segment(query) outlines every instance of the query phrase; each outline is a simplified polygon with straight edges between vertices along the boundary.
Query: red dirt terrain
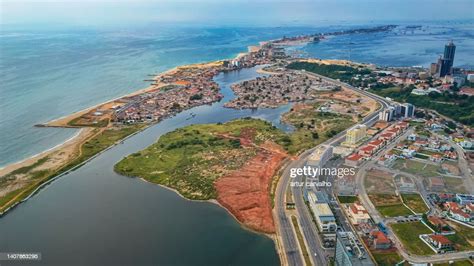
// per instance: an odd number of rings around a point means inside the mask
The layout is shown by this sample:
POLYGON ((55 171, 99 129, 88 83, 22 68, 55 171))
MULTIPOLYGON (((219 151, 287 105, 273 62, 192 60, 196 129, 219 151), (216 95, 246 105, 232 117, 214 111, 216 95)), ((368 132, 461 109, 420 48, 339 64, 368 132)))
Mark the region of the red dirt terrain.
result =
POLYGON ((283 159, 287 156, 285 152, 280 149, 279 146, 271 143, 265 143, 259 147, 259 152, 240 169, 235 171, 228 175, 218 178, 214 184, 218 194, 217 201, 226 208, 242 223, 251 229, 262 232, 274 234, 275 230, 269 193, 272 178, 279 167, 283 159))

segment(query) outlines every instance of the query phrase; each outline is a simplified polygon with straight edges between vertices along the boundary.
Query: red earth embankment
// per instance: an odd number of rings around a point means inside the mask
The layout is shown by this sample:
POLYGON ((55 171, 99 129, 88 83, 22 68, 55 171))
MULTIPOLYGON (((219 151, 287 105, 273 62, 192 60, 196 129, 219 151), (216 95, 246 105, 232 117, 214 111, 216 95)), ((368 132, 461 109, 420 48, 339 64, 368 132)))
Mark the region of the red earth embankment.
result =
POLYGON ((214 184, 218 194, 217 201, 226 208, 242 223, 249 228, 258 231, 268 233, 274 233, 275 229, 269 192, 272 178, 279 167, 286 154, 273 145, 267 143, 260 146, 259 152, 240 169, 235 171, 228 175, 218 178, 214 184))

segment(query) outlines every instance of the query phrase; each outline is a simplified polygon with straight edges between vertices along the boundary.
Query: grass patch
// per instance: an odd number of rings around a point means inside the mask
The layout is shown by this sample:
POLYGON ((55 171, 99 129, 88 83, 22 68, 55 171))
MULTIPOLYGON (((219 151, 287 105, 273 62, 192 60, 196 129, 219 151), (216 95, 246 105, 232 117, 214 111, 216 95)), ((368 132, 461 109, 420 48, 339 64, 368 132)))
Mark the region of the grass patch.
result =
POLYGON ((338 196, 338 198, 340 202, 341 203, 346 204, 353 203, 358 201, 358 197, 356 196, 338 196))
MULTIPOLYGON (((240 168, 251 158, 256 155, 257 148, 247 144, 245 149, 241 147, 241 143, 237 138, 242 138, 251 143, 258 145, 270 140, 283 144, 287 144, 288 135, 274 127, 268 122, 256 119, 239 119, 223 124, 205 124, 188 126, 163 135, 156 143, 141 151, 128 156, 115 165, 115 170, 122 175, 144 178, 148 181, 176 189, 184 197, 192 199, 204 200, 216 198, 216 193, 213 182, 218 178, 240 168)), ((282 146, 289 149, 291 144, 282 146)))
POLYGON ((304 242, 303 236, 301 232, 298 224, 297 219, 295 216, 291 216, 292 223, 295 229, 299 244, 302 250, 304 260, 306 265, 312 265, 308 252, 306 246, 304 242))
POLYGON ((96 127, 100 128, 105 127, 109 124, 109 119, 104 119, 97 121, 95 121, 95 123, 83 118, 82 116, 70 120, 67 124, 70 126, 83 127, 96 127))
POLYGON ((403 258, 396 252, 374 252, 373 250, 372 254, 378 266, 390 266, 395 265, 403 260, 403 258))
POLYGON ((376 206, 376 208, 383 216, 387 217, 391 217, 406 216, 414 214, 402 204, 393 204, 395 205, 376 206))
POLYGON ((419 238, 419 235, 424 234, 429 234, 433 232, 430 229, 420 222, 410 222, 408 223, 404 223, 392 224, 391 226, 394 232, 400 240, 405 248, 411 253, 417 255, 431 255, 435 253, 419 238))
POLYGON ((474 229, 453 222, 449 222, 450 226, 455 230, 456 234, 451 236, 447 236, 450 240, 454 242, 457 249, 460 250, 474 250, 474 229))
POLYGON ((415 212, 418 213, 426 213, 429 209, 419 194, 401 194, 402 199, 405 204, 415 212))
POLYGON ((473 249, 473 247, 468 241, 466 238, 466 237, 459 233, 455 233, 457 234, 449 235, 445 236, 454 243, 455 247, 455 249, 460 251, 471 250, 473 249))
POLYGON ((365 74, 369 74, 372 72, 368 69, 364 68, 357 68, 349 66, 339 65, 333 64, 333 65, 313 63, 307 62, 293 62, 286 67, 290 69, 304 70, 308 71, 325 76, 335 79, 339 79, 346 82, 350 81, 354 75, 359 74, 363 75, 365 74))
POLYGON ((394 194, 369 194, 370 199, 376 208, 379 212, 381 214, 386 217, 394 217, 412 215, 413 213, 403 205, 398 196, 394 194))
POLYGON ((431 177, 440 176, 440 172, 441 168, 439 166, 407 159, 397 159, 393 165, 392 168, 416 175, 419 175, 425 177, 431 177))
POLYGON ((293 126, 296 130, 288 137, 288 141, 285 144, 289 153, 294 154, 298 153, 299 151, 309 149, 330 138, 349 127, 354 123, 350 116, 346 115, 331 113, 325 113, 317 112, 316 110, 320 103, 311 103, 311 108, 307 108, 299 110, 293 110, 283 115, 282 121, 293 126))
POLYGON ((468 260, 458 260, 460 261, 456 261, 450 264, 448 263, 433 264, 435 265, 438 266, 470 266, 474 265, 472 261, 468 260))

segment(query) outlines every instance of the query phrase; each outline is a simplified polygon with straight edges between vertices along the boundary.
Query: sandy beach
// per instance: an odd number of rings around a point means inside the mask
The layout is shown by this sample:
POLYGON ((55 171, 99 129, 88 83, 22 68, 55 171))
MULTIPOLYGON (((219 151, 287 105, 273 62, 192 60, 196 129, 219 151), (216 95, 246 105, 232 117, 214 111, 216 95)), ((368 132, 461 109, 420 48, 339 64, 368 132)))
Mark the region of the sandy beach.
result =
MULTIPOLYGON (((56 168, 70 160, 69 155, 76 153, 82 143, 94 135, 91 134, 93 128, 76 126, 69 125, 69 122, 86 114, 107 105, 107 109, 117 101, 123 98, 134 96, 159 89, 170 84, 155 82, 154 84, 142 89, 130 93, 113 99, 108 100, 90 107, 50 121, 36 126, 51 127, 76 128, 82 128, 79 132, 69 139, 49 149, 14 163, 12 163, 0 168, 0 176, 4 176, 11 172, 23 167, 29 166, 41 159, 49 156, 50 158, 47 163, 49 167, 56 168), (54 159, 52 156, 60 153, 64 158, 62 159, 54 159), (53 163, 49 161, 55 161, 53 163)), ((168 75, 172 75, 180 69, 194 67, 212 67, 222 64, 222 60, 209 62, 192 64, 175 67, 156 75, 152 80, 158 81, 161 76, 168 75)), ((243 56, 248 53, 239 53, 235 58, 243 56)))

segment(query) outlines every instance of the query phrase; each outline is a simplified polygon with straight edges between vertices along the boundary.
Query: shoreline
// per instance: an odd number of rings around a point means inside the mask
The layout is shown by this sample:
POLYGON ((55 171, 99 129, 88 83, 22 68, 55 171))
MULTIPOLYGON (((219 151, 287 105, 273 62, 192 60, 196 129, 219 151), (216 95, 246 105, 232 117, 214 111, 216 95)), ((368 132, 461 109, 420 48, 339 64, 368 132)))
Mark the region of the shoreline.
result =
MULTIPOLYGON (((0 167, 0 177, 6 175, 15 170, 29 165, 57 151, 68 143, 78 139, 81 135, 85 133, 83 129, 92 127, 84 126, 71 126, 67 123, 85 114, 98 107, 108 104, 126 97, 129 97, 155 90, 170 85, 163 83, 159 83, 136 91, 102 102, 86 108, 58 118, 56 118, 47 122, 34 125, 34 126, 39 127, 67 128, 74 129, 79 129, 80 131, 64 141, 52 147, 40 152, 15 162, 10 163, 0 167)), ((184 68, 196 65, 214 64, 223 61, 221 60, 208 62, 184 65, 172 68, 160 73, 153 77, 153 80, 157 80, 162 75, 172 74, 180 68, 184 68)), ((145 129, 149 126, 161 121, 157 121, 143 128, 145 129)))
POLYGON ((214 204, 220 207, 225 210, 228 214, 232 216, 235 221, 244 229, 251 232, 266 236, 273 240, 276 245, 276 233, 270 234, 271 233, 266 233, 255 230, 248 227, 242 222, 238 220, 236 216, 229 210, 220 203, 219 203, 217 199, 199 200, 195 200, 187 198, 180 193, 175 189, 161 184, 155 183, 152 182, 147 180, 142 177, 134 177, 126 176, 119 174, 123 177, 142 180, 140 181, 153 185, 155 185, 170 191, 173 192, 181 198, 187 201, 193 202, 208 203, 214 204))
POLYGON ((25 158, 19 161, 9 164, 0 167, 0 176, 2 176, 8 173, 2 173, 5 171, 13 171, 21 167, 20 165, 18 168, 10 170, 6 168, 13 167, 19 165, 28 163, 31 160, 38 160, 44 157, 65 145, 73 141, 81 135, 84 134, 84 128, 78 128, 79 130, 72 136, 58 144, 41 152, 38 153, 25 158))
MULTIPOLYGON (((35 126, 44 127, 75 128, 89 128, 86 126, 69 126, 67 123, 89 112, 94 109, 106 104, 113 102, 122 98, 133 96, 155 90, 168 85, 164 83, 157 83, 121 96, 116 97, 72 113, 49 121, 48 122, 36 124, 35 126)), ((201 66, 210 65, 222 62, 226 60, 235 60, 251 53, 249 48, 255 46, 261 47, 269 43, 276 43, 285 46, 291 46, 291 43, 277 43, 283 40, 282 38, 270 39, 272 40, 259 41, 257 45, 253 45, 247 46, 247 51, 237 53, 234 57, 206 62, 188 64, 174 67, 158 74, 154 75, 151 80, 157 81, 160 76, 173 73, 180 69, 194 66, 198 67, 201 66)), ((34 164, 34 159, 39 160, 41 156, 52 153, 62 145, 64 145, 64 142, 56 145, 50 148, 28 157, 15 162, 9 163, 3 166, 0 166, 0 177, 9 173, 4 173, 6 168, 13 169, 21 168, 26 161, 34 164)), ((345 63, 360 65, 367 65, 347 60, 339 60, 307 58, 306 60, 315 60, 321 63, 326 63, 331 61, 336 62, 346 61, 345 63)), ((306 44, 310 42, 306 37, 311 36, 311 34, 302 37, 301 44, 306 44)), ((271 72, 264 73, 266 70, 262 70, 261 74, 274 74, 271 72)), ((330 37, 336 33, 328 33, 325 37, 330 37)), ((70 141, 74 139, 72 138, 67 140, 70 141)), ((393 25, 389 25, 388 27, 395 26, 393 25)), ((344 34, 352 34, 348 32, 344 34)), ((80 135, 77 135, 76 138, 80 135)))

